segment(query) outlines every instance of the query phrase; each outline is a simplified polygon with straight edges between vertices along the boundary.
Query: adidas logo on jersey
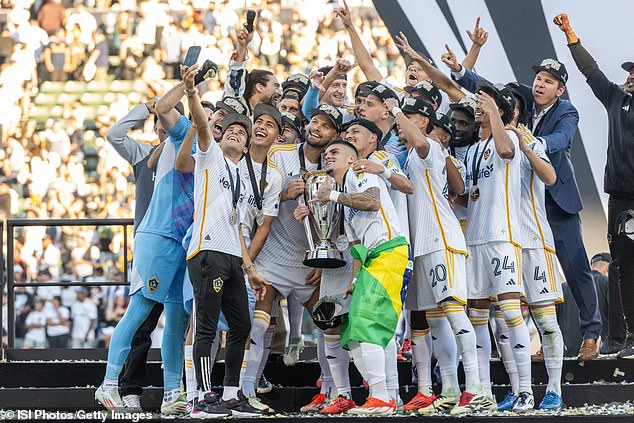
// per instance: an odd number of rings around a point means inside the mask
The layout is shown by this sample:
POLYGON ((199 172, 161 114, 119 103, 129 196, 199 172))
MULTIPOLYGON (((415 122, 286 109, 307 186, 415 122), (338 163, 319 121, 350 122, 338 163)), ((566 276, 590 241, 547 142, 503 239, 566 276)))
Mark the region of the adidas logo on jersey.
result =
POLYGON ((506 284, 508 286, 512 285, 516 285, 516 281, 515 283, 514 279, 510 279, 506 284))
POLYGON ((541 294, 548 294, 549 292, 547 288, 545 287, 538 293, 541 294))

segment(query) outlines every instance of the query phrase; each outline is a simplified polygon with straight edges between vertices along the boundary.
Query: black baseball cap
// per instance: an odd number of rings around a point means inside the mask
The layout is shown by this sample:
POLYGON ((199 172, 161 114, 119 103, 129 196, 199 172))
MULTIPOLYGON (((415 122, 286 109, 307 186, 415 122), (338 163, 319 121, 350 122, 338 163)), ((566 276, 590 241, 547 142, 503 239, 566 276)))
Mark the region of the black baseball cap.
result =
POLYGON ((633 62, 627 61, 629 62, 625 62, 621 65, 622 69, 626 71, 626 72, 630 72, 634 66, 634 62, 633 62))
POLYGON ((528 115, 533 108, 534 103, 531 88, 527 86, 514 81, 509 83, 505 84, 508 89, 512 92, 518 103, 519 114, 520 112, 519 119, 520 123, 526 124, 528 121, 528 115))
POLYGON ((591 258, 591 264, 595 264, 596 262, 603 261, 609 263, 611 263, 612 259, 611 254, 607 252, 604 252, 596 254, 591 258))
POLYGON ((343 121, 343 117, 342 113, 339 109, 334 106, 327 104, 321 104, 316 108, 312 109, 311 114, 312 118, 313 117, 318 114, 323 114, 327 116, 333 124, 337 132, 340 132, 343 121))
POLYGON ((508 106, 513 110, 515 106, 515 98, 511 90, 504 85, 499 83, 493 84, 484 81, 480 81, 477 86, 476 91, 484 90, 485 92, 489 90, 493 96, 496 103, 499 101, 504 103, 508 106))
POLYGON ((568 79, 568 76, 566 68, 564 64, 555 59, 544 59, 540 65, 535 65, 531 68, 537 73, 541 71, 545 71, 550 73, 558 79, 565 85, 568 79))
POLYGON ((308 76, 298 73, 289 76, 282 84, 283 94, 283 98, 293 98, 301 101, 305 95, 308 90, 309 86, 309 81, 308 76))
MULTIPOLYGON (((333 66, 326 66, 318 68, 318 71, 321 72, 325 77, 333 68, 333 66)), ((340 79, 347 80, 347 74, 338 74, 335 79, 340 79)))
POLYGON ((456 130, 455 126, 448 115, 438 112, 433 114, 432 120, 433 124, 440 127, 444 130, 451 135, 451 141, 455 139, 456 130))
POLYGON ((231 113, 238 113, 247 116, 248 112, 247 108, 239 99, 232 97, 224 97, 223 99, 217 102, 215 106, 216 110, 221 109, 225 110, 231 113))
POLYGON ((367 119, 361 118, 357 118, 350 121, 344 125, 344 130, 346 130, 352 126, 359 125, 364 127, 377 136, 377 140, 380 142, 383 137, 383 133, 375 123, 367 119))
POLYGON ((429 102, 436 105, 438 108, 442 103, 442 96, 440 91, 434 83, 430 81, 425 80, 418 83, 414 86, 408 86, 404 87, 404 91, 410 94, 414 92, 418 93, 425 99, 429 102))
POLYGON ((283 127, 285 127, 289 124, 301 137, 302 131, 302 126, 300 121, 298 117, 295 115, 288 112, 281 112, 282 121, 283 123, 283 127))
POLYGON ((228 115, 224 117, 222 124, 222 134, 224 135, 225 131, 233 124, 238 124, 244 127, 247 133, 247 144, 249 144, 251 138, 252 128, 252 123, 250 119, 244 115, 236 112, 233 112, 228 115))
POLYGON ((457 102, 449 104, 450 110, 461 110, 467 113, 473 118, 475 118, 475 111, 476 103, 474 99, 470 97, 466 96, 457 102))
POLYGON ((366 81, 359 84, 356 89, 354 95, 355 99, 357 97, 366 97, 379 83, 375 81, 366 81))
POLYGON ((424 116, 432 120, 435 118, 435 112, 433 106, 428 102, 421 98, 407 97, 402 99, 401 105, 401 109, 404 113, 409 114, 419 114, 424 116))
POLYGON ((283 131, 283 127, 282 118, 280 111, 276 108, 266 103, 260 103, 255 106, 253 114, 253 123, 257 120, 259 116, 263 115, 267 115, 273 118, 277 124, 279 129, 280 133, 283 131))
POLYGON ((373 94, 377 96, 382 102, 389 98, 393 98, 398 101, 400 100, 396 92, 387 86, 378 82, 377 85, 371 90, 369 94, 373 94))

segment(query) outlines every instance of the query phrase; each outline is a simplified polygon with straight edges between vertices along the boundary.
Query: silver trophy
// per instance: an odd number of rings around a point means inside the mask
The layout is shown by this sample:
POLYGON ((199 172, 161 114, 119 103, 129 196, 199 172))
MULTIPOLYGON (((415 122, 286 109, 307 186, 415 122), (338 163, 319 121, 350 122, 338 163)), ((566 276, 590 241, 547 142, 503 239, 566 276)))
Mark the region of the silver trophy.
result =
POLYGON ((310 248, 307 252, 303 264, 310 267, 319 268, 337 268, 342 267, 346 264, 342 254, 332 241, 332 237, 340 223, 342 217, 342 208, 339 204, 331 202, 321 203, 317 201, 312 201, 323 184, 330 184, 331 190, 336 190, 334 179, 329 176, 326 171, 320 170, 305 173, 306 190, 303 199, 312 212, 303 220, 310 248))

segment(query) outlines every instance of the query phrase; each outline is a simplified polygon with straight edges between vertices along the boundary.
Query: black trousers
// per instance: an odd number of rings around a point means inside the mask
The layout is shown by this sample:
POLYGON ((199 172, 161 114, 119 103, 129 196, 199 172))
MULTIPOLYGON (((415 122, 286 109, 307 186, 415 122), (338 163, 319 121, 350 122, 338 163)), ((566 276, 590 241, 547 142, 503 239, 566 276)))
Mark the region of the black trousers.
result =
POLYGON ((69 341, 70 335, 68 334, 62 334, 64 335, 52 336, 48 336, 49 347, 52 348, 68 348, 69 346, 69 341))
POLYGON ((188 261, 188 269, 193 288, 196 309, 195 324, 195 337, 193 345, 193 351, 198 389, 208 391, 212 389, 211 373, 214 359, 209 355, 216 332, 220 311, 222 310, 229 326, 225 350, 225 367, 224 386, 238 386, 245 345, 251 326, 248 301, 241 258, 224 253, 213 251, 201 251, 188 261))
POLYGON ((596 339, 600 336, 602 325, 596 290, 582 236, 581 222, 579 214, 571 214, 561 209, 556 203, 548 191, 546 191, 545 202, 548 220, 554 236, 556 252, 564 274, 579 310, 579 322, 583 339, 596 339))
POLYGON ((148 353, 151 346, 151 334, 156 327, 159 319, 164 307, 162 303, 156 303, 148 316, 141 326, 136 332, 131 344, 131 348, 123 370, 120 375, 120 391, 122 396, 129 395, 141 395, 143 391, 142 387, 145 383, 147 360, 148 353))
POLYGON ((634 199, 629 199, 610 196, 608 203, 608 238, 612 262, 609 273, 609 282, 610 336, 616 338, 625 337, 625 331, 634 332, 634 241, 623 234, 617 235, 619 215, 626 210, 634 208, 634 199))

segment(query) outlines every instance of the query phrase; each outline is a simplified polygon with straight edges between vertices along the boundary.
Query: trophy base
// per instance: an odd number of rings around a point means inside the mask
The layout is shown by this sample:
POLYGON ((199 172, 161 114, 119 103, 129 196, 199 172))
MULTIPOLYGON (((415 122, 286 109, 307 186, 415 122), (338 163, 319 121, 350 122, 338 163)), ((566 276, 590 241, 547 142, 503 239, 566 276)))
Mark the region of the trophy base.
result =
POLYGON ((318 268, 339 268, 346 265, 346 261, 342 258, 343 256, 341 252, 335 249, 318 249, 316 250, 307 250, 305 260, 304 258, 303 264, 309 267, 318 268))

